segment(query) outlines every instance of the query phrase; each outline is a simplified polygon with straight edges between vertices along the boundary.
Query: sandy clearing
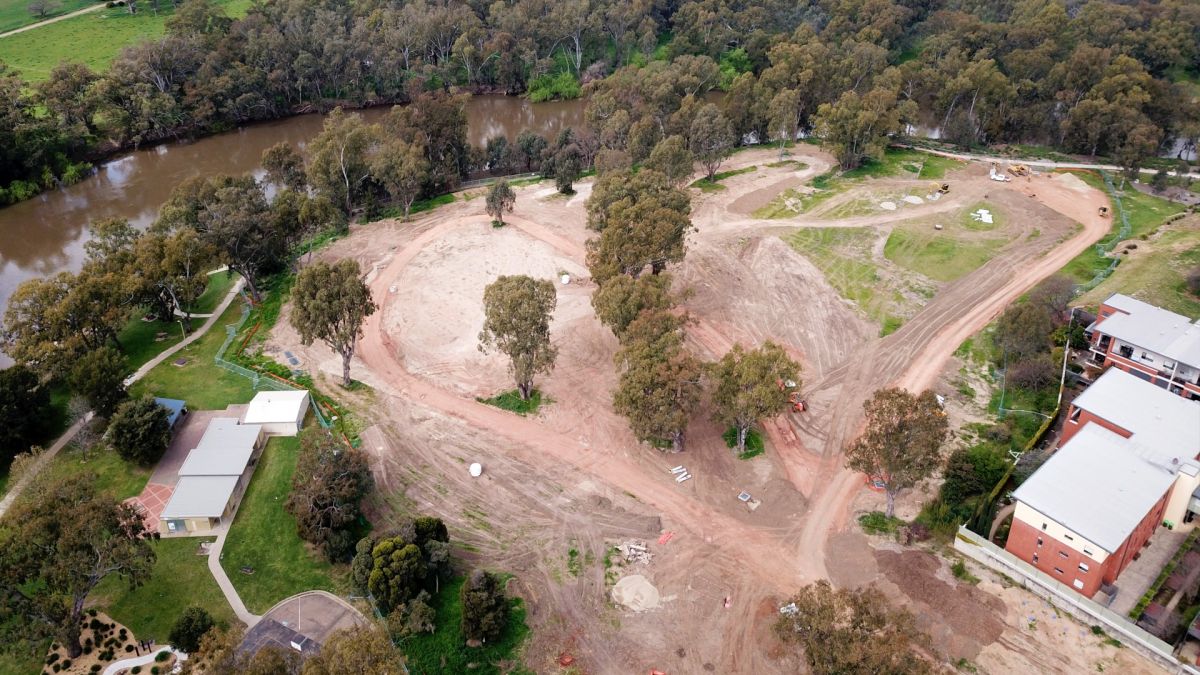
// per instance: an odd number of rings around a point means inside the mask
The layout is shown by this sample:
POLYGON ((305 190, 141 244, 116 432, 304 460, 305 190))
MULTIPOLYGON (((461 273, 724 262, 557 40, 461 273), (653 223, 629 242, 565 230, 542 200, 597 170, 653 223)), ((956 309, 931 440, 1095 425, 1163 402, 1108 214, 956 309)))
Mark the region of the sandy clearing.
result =
MULTIPOLYGON (((444 512, 490 560, 522 573, 522 591, 530 601, 535 648, 549 653, 573 644, 594 673, 628 673, 666 662, 680 672, 793 672, 792 662, 770 640, 771 603, 804 581, 826 576, 864 557, 862 548, 827 549, 828 536, 845 528, 853 500, 862 494, 862 476, 841 469, 841 447, 857 430, 861 401, 875 388, 895 381, 913 387, 931 385, 961 339, 982 327, 1009 300, 1055 269, 1051 256, 1067 260, 1099 234, 1084 219, 1085 230, 1043 256, 1051 239, 1011 246, 985 267, 947 287, 902 329, 883 340, 833 293, 817 270, 774 236, 781 225, 830 226, 830 221, 761 222, 732 217, 724 205, 774 179, 763 169, 727 179, 727 191, 697 196, 688 261, 673 273, 694 292, 685 306, 701 320, 691 333, 696 350, 716 356, 735 341, 779 340, 805 364, 806 391, 815 408, 811 414, 783 416, 764 425, 771 445, 767 457, 751 462, 734 461, 715 438, 719 430, 704 418, 693 424, 688 454, 664 457, 636 444, 607 402, 616 377, 611 362, 616 340, 584 311, 561 323, 559 364, 545 383, 556 403, 530 420, 474 403, 465 395, 503 374, 503 363, 464 365, 455 360, 475 357, 456 333, 470 330, 468 318, 448 316, 462 328, 419 336, 417 325, 391 336, 397 313, 438 305, 438 295, 407 287, 424 283, 416 268, 446 284, 479 284, 483 273, 460 269, 484 258, 511 261, 529 257, 531 267, 583 260, 582 203, 559 199, 535 200, 539 187, 519 189, 517 212, 493 251, 479 248, 492 233, 479 201, 449 205, 412 223, 384 225, 336 244, 324 256, 352 255, 380 267, 370 286, 385 309, 369 320, 360 355, 370 377, 380 383, 379 404, 390 430, 372 437, 385 480, 430 512, 444 512), (678 597, 656 613, 621 615, 617 629, 605 618, 603 577, 586 587, 562 580, 552 558, 564 556, 564 537, 600 556, 605 532, 637 517, 580 502, 588 493, 623 502, 639 514, 659 514, 676 537, 655 559, 654 583, 663 597, 678 597), (682 487, 674 484, 665 468, 685 461, 699 476, 682 487), (752 514, 733 498, 739 488, 764 497, 764 507, 752 514), (465 461, 485 461, 484 478, 461 484, 465 461), (422 349, 430 364, 448 363, 447 369, 420 373, 413 358, 422 349), (481 508, 498 524, 485 528, 463 514, 481 508), (507 500, 486 491, 512 479, 511 491, 507 500), (456 512, 463 495, 474 495, 478 505, 456 512), (524 542, 518 551, 504 548, 513 536, 524 542)), ((865 227, 961 207, 997 188, 975 176, 956 180, 951 199, 851 221, 865 227)), ((1095 208, 1066 203, 1099 194, 1046 178, 1029 204, 1045 204, 1071 217, 1095 208)), ((1010 629, 979 653, 1005 655, 1028 648, 1010 629)), ((736 156, 746 166, 774 154, 751 151, 736 156)), ((469 291, 437 311, 469 306, 469 291)), ((1045 215, 1031 208, 1027 231, 1045 215)), ((1028 186, 1014 183, 1014 198, 1028 186)))

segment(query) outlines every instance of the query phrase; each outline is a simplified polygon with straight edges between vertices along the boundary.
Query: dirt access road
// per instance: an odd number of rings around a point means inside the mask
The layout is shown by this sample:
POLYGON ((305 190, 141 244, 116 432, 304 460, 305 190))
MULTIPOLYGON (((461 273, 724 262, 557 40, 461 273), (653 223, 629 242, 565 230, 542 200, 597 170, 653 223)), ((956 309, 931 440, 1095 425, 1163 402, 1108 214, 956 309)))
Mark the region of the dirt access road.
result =
MULTIPOLYGON (((806 581, 877 568, 859 547, 828 548, 829 536, 844 527, 863 478, 841 468, 841 449, 860 424, 861 401, 879 387, 895 384, 919 390, 934 384, 957 345, 984 326, 1008 303, 1107 233, 1109 222, 1094 215, 1106 198, 1077 180, 1049 178, 998 186, 973 173, 956 179, 949 199, 891 214, 852 219, 855 226, 889 223, 966 205, 1001 190, 1017 205, 1012 219, 1039 223, 1048 234, 1038 241, 1018 236, 988 263, 939 291, 903 328, 885 339, 832 289, 818 270, 773 235, 782 229, 847 224, 811 216, 761 222, 729 209, 749 193, 795 186, 831 165, 828 156, 803 148, 808 169, 759 171, 727 179, 725 191, 696 197, 688 259, 674 274, 690 294, 685 305, 700 320, 691 334, 693 349, 715 359, 735 342, 779 341, 801 360, 813 414, 768 422, 771 451, 765 461, 737 462, 723 449, 716 426, 700 417, 689 430, 689 452, 667 457, 639 446, 610 407, 615 341, 590 313, 591 283, 580 279, 585 231, 583 207, 590 185, 568 200, 541 185, 519 189, 513 227, 491 230, 479 199, 457 202, 408 223, 372 224, 322 253, 323 258, 355 257, 366 265, 373 294, 382 308, 367 324, 354 375, 375 387, 374 408, 382 423, 367 435, 378 477, 392 494, 378 512, 417 510, 441 514, 480 561, 518 571, 536 634, 528 662, 541 671, 558 650, 572 650, 590 672, 634 672, 653 665, 671 665, 673 672, 781 672, 795 665, 774 647, 768 628, 778 599, 806 581), (553 332, 561 353, 555 370, 541 385, 555 402, 535 418, 521 418, 472 400, 507 386, 503 360, 475 351, 482 286, 498 275, 521 271, 547 277, 567 270, 575 279, 561 287, 553 332), (676 536, 643 571, 664 594, 665 609, 639 614, 618 611, 605 600, 610 581, 607 546, 637 531, 647 538, 651 515, 676 536), (566 542, 607 563, 563 575, 566 542), (767 506, 751 514, 732 497, 748 484, 767 506), (697 479, 677 486, 665 469, 680 462, 690 466, 697 479), (485 461, 487 482, 465 479, 465 461, 485 461)), ((933 602, 930 629, 954 633, 972 620, 949 603, 933 602)), ((972 659, 996 639, 989 634, 947 639, 947 652, 972 659)), ((318 348, 298 351, 317 370, 338 372, 332 353, 318 348)), ((769 163, 773 152, 738 153, 732 166, 769 163)), ((282 327, 273 340, 294 350, 298 342, 282 327)), ((899 581, 896 586, 918 607, 922 598, 899 581)), ((1019 659, 1041 667, 1033 649, 1019 659)))

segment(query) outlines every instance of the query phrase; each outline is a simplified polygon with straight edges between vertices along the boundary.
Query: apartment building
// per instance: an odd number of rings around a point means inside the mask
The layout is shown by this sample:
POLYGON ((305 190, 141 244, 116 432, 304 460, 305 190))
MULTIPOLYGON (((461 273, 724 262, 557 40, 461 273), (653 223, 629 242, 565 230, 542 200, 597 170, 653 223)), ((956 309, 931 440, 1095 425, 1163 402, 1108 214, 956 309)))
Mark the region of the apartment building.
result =
POLYGON ((1090 360, 1097 365, 1117 367, 1170 392, 1194 400, 1200 400, 1200 322, 1122 294, 1113 294, 1101 304, 1096 321, 1086 328, 1091 346, 1090 360))
POLYGON ((1090 597, 1105 584, 1113 584, 1160 525, 1190 522, 1200 510, 1200 403, 1188 400, 1119 367, 1111 367, 1069 406, 1058 450, 1013 493, 1016 505, 1006 549, 1047 574, 1090 597))

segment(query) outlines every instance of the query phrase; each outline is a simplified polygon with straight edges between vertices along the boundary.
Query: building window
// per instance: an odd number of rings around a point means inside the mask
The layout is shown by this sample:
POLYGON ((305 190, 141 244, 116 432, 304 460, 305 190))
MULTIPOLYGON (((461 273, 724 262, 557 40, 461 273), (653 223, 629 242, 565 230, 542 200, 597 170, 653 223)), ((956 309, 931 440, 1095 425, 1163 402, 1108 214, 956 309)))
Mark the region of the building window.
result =
POLYGON ((1094 557, 1094 555, 1088 548, 1084 547, 1083 549, 1083 553, 1091 557, 1094 557))
POLYGON ((1042 526, 1041 527, 1042 530, 1046 530, 1047 528, 1047 523, 1043 522, 1042 526))
POLYGON ((1037 540, 1037 546, 1040 547, 1043 545, 1043 539, 1040 537, 1038 537, 1037 540))
POLYGON ((1059 557, 1064 558, 1068 558, 1068 554, 1064 551, 1059 550, 1061 551, 1058 552, 1059 557))
POLYGON ((1074 538, 1070 535, 1068 534, 1064 534, 1063 537, 1069 541, 1074 541, 1074 538))
POLYGON ((1035 565, 1038 561, 1039 557, 1037 553, 1034 553, 1032 557, 1032 561, 1035 565))
POLYGON ((1055 566, 1054 571, 1059 574, 1063 574, 1065 572, 1060 568, 1055 566))
POLYGON ((1077 424, 1081 415, 1082 409, 1077 407, 1073 407, 1069 417, 1070 422, 1077 424))
POLYGON ((1078 568, 1080 571, 1085 572, 1085 573, 1089 571, 1089 566, 1085 563, 1079 563, 1078 568))
POLYGON ((1078 590, 1082 590, 1084 585, 1082 581, 1078 579, 1075 579, 1073 583, 1074 588, 1078 590))

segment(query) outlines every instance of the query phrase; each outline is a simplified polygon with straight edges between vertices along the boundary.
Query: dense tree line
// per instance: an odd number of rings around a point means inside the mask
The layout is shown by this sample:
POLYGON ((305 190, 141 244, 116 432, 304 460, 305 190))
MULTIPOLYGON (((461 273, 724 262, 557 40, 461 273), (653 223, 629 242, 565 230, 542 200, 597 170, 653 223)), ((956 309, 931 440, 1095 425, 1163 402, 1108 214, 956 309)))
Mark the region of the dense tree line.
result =
POLYGON ((600 233, 587 243, 587 263, 593 280, 599 285, 591 300, 598 319, 611 329, 622 345, 614 358, 621 373, 613 400, 614 410, 628 418, 636 438, 678 452, 684 450, 686 429, 705 396, 705 380, 711 381, 711 401, 716 422, 734 429, 737 451, 745 452, 747 434, 755 421, 781 413, 790 406, 784 382, 799 387, 799 366, 780 347, 769 341, 750 351, 737 344, 719 361, 708 365, 685 349, 688 315, 676 309, 667 264, 681 262, 686 254, 686 236, 692 229, 689 194, 677 186, 679 175, 690 175, 692 159, 676 135, 660 141, 649 154, 675 157, 660 163, 674 166, 675 180, 651 168, 607 171, 597 179, 587 203, 587 226, 600 233))
POLYGON ((1043 142, 1081 153, 1112 155, 1130 167, 1174 137, 1193 145, 1200 134, 1200 104, 1172 79, 1200 68, 1200 7, 1188 0, 1143 0, 1135 4, 1103 0, 824 0, 741 2, 694 0, 676 3, 612 0, 481 2, 277 0, 255 4, 241 20, 232 20, 208 0, 185 0, 168 20, 165 37, 126 48, 103 75, 74 62, 61 64, 42 82, 30 87, 12 70, 0 67, 0 201, 20 200, 46 187, 85 176, 87 162, 115 149, 230 129, 236 125, 339 105, 361 106, 410 102, 422 92, 461 87, 466 91, 574 95, 588 82, 597 94, 594 132, 616 134, 605 147, 628 147, 635 160, 662 138, 684 131, 702 107, 696 98, 718 87, 729 92, 726 114, 735 138, 767 139, 809 129, 831 139, 847 167, 876 151, 879 139, 921 120, 956 143, 1043 142))

